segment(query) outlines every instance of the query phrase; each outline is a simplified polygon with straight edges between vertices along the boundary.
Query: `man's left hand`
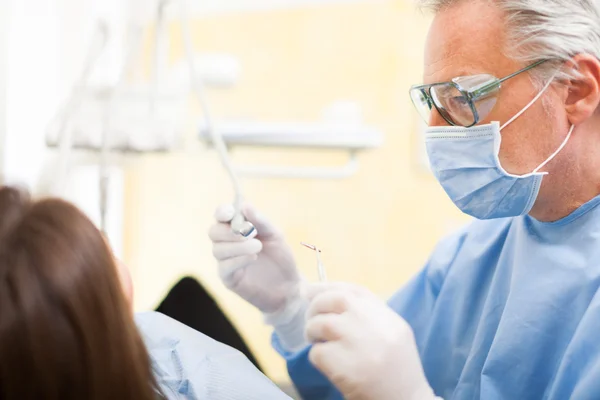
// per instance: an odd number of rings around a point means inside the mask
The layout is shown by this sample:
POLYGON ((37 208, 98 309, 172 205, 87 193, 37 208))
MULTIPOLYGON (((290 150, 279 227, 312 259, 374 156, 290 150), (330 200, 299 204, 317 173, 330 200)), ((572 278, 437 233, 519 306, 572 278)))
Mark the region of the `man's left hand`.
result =
POLYGON ((432 400, 436 398, 425 377, 417 349, 413 332, 409 324, 370 291, 360 286, 343 283, 309 285, 305 294, 310 302, 307 317, 306 333, 308 340, 314 344, 309 354, 310 361, 318 369, 340 390, 346 400, 432 400))

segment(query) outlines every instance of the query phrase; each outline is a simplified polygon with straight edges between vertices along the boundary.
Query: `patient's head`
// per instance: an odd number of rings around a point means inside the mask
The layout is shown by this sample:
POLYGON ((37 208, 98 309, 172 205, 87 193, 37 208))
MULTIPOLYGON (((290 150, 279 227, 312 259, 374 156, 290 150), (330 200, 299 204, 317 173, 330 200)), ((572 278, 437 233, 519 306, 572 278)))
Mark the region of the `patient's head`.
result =
POLYGON ((112 254, 100 232, 75 206, 57 199, 32 201, 26 192, 3 186, 0 190, 0 399, 156 399, 155 384, 151 371, 148 355, 137 331, 121 282, 128 283, 127 274, 120 274, 112 254))

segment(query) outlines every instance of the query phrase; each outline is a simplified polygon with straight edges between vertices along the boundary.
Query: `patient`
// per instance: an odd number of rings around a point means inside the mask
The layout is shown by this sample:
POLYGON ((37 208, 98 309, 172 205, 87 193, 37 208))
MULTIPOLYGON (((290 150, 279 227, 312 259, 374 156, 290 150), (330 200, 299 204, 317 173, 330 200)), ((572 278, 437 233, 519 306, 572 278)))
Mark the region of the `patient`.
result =
POLYGON ((134 320, 130 302, 132 288, 127 270, 121 265, 117 266, 111 252, 102 235, 80 211, 69 203, 56 199, 32 201, 26 192, 4 186, 0 190, 0 400, 50 399, 55 400, 85 399, 90 400, 121 399, 125 400, 168 399, 288 399, 238 351, 217 342, 159 313, 144 313, 136 316, 139 332, 134 320))

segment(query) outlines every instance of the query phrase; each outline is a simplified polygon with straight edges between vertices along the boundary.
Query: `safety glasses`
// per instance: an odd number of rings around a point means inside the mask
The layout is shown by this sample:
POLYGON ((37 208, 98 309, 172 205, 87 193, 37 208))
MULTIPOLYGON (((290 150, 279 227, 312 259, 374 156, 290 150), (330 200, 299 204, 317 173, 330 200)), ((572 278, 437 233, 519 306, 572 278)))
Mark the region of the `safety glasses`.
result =
POLYGON ((534 68, 548 60, 541 60, 501 79, 489 74, 481 74, 454 78, 451 82, 444 82, 425 85, 412 86, 409 93, 413 103, 424 120, 429 124, 431 113, 434 107, 448 124, 455 126, 470 127, 475 125, 486 117, 495 106, 502 83, 507 80, 534 68))

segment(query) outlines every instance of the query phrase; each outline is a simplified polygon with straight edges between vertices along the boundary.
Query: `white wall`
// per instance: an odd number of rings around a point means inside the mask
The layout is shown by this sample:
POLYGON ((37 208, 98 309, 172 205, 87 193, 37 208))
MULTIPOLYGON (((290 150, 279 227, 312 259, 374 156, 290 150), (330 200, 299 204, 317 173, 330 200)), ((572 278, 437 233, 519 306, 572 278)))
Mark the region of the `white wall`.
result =
MULTIPOLYGON (((2 174, 7 182, 25 185, 35 193, 47 185, 46 179, 52 178, 51 167, 55 164, 54 152, 47 149, 45 143, 45 131, 47 125, 69 93, 72 85, 79 74, 97 18, 102 17, 107 19, 115 32, 122 28, 125 9, 121 0, 3 0, 3 6, 0 12, 0 133, 0 158, 2 162, 2 174)), ((98 224, 98 170, 84 162, 82 166, 74 165, 65 196, 81 207, 98 224)), ((113 213, 107 217, 110 224, 109 237, 116 247, 117 254, 121 253, 122 239, 122 208, 123 198, 122 171, 116 169, 114 173, 109 207, 113 213)), ((122 54, 121 35, 113 35, 110 47, 95 70, 93 77, 94 83, 112 83, 117 75, 122 54)))
POLYGON ((31 187, 36 187, 38 176, 44 167, 45 149, 43 134, 46 122, 50 119, 54 107, 58 102, 57 94, 58 90, 58 31, 55 5, 53 0, 12 0, 12 6, 8 17, 7 76, 7 101, 6 105, 7 119, 7 127, 4 150, 4 175, 9 182, 19 182, 31 187))
POLYGON ((6 99, 8 87, 7 89, 8 76, 7 69, 8 47, 8 26, 9 16, 11 12, 11 4, 7 0, 6 4, 0 10, 0 174, 4 169, 6 158, 4 155, 4 145, 7 127, 7 101, 6 99))

